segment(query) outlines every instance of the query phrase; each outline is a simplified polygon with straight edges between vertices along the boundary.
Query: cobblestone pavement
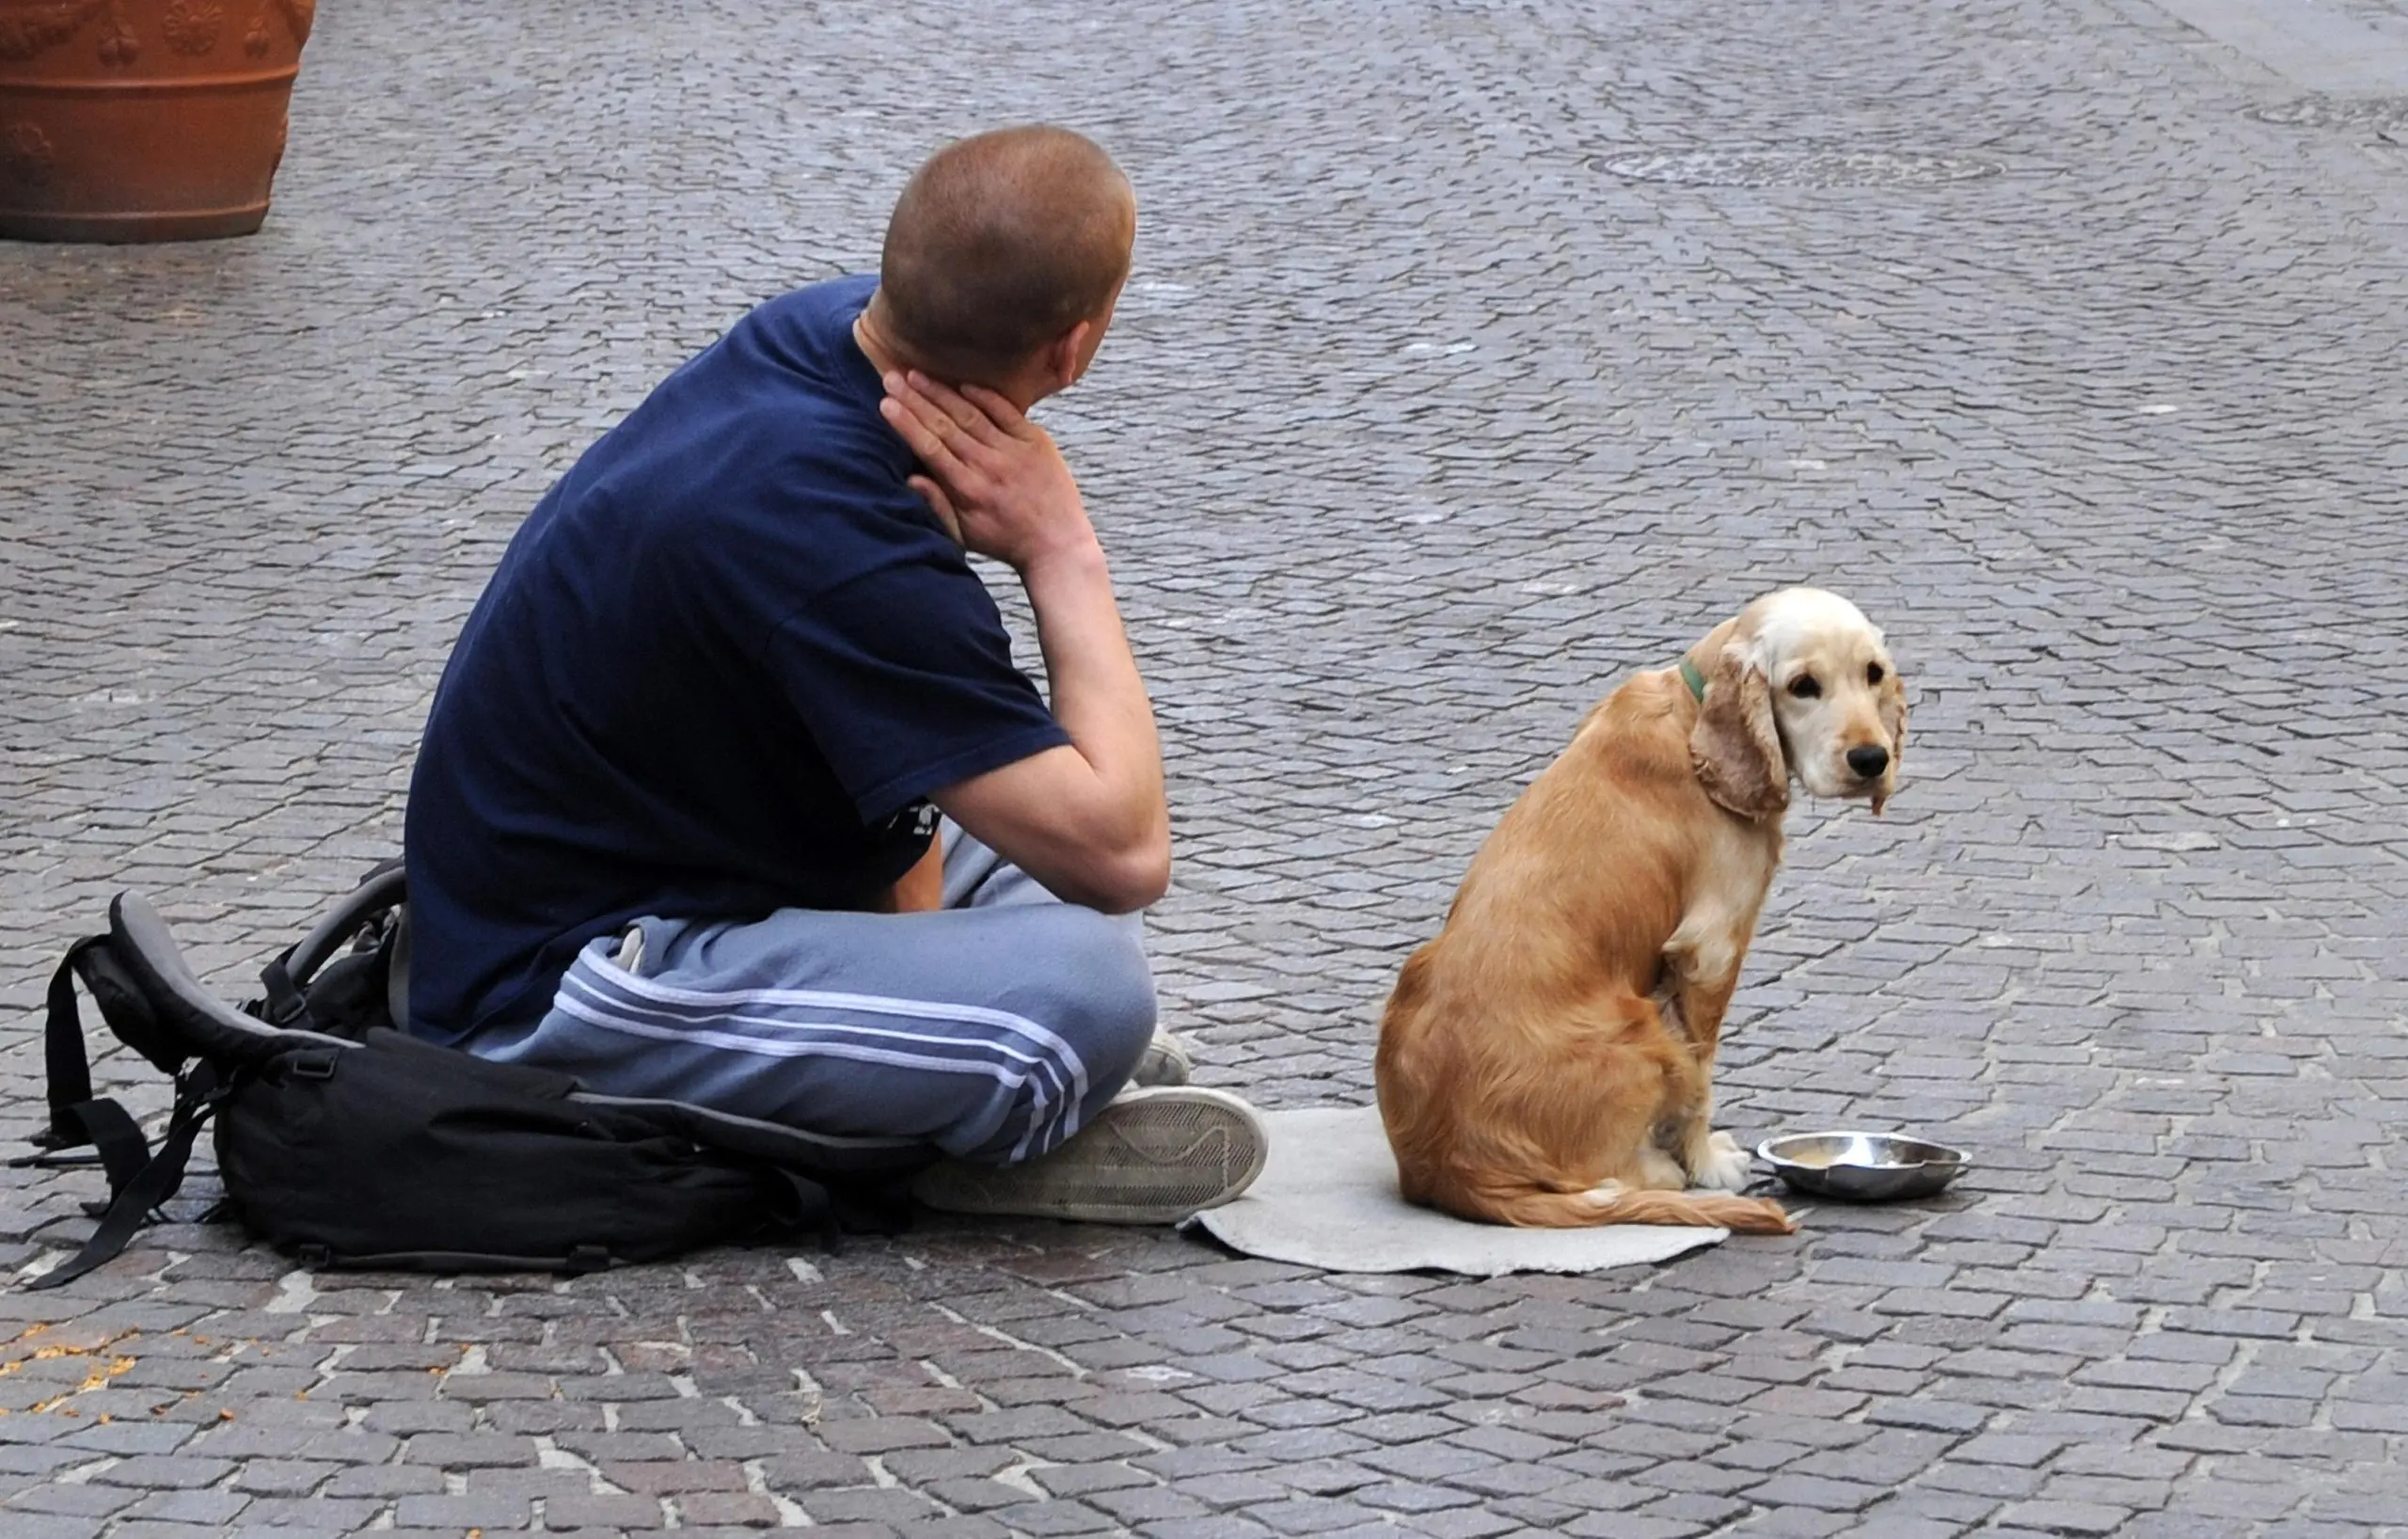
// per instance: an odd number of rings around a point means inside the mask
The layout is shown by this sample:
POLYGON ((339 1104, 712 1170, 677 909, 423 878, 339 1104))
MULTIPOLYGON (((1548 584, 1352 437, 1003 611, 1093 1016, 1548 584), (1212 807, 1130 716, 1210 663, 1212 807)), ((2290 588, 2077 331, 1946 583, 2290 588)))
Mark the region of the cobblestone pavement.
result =
MULTIPOLYGON (((1795 1240, 1739 1240, 1656 1270, 1577 1278, 1345 1277, 1243 1260, 1171 1232, 946 1224, 832 1259, 739 1251, 572 1281, 311 1275, 187 1222, 61 1293, 0 1293, 0 1531, 12 1539, 293 1530, 727 1530, 810 1522, 864 1534, 1319 1533, 2328 1535, 2408 1531, 2402 1110, 2408 1095, 2408 96, 2324 100, 2134 0, 1214 1, 878 6, 390 0, 324 7, 271 225, 254 240, 152 250, 0 248, 1 1139, 36 1125, 32 1009, 55 955, 124 885, 152 893, 230 993, 396 834, 409 752, 454 629, 516 520, 586 441, 754 299, 869 261, 901 175, 945 135, 1034 116, 1086 126, 1124 157, 1145 201, 1139 266, 1101 371, 1050 412, 1103 525, 1172 754, 1180 867, 1156 924, 1163 984, 1209 1081, 1279 1105, 1365 1100, 1377 1007, 1489 824, 1622 672, 1656 663, 1757 590, 1806 578, 1845 590, 1889 629, 1916 690, 1907 786, 1886 817, 1805 805, 1729 1031, 1722 1099, 1741 1135, 1843 1122, 1923 1128, 1977 1151, 1960 1189, 1919 1207, 1814 1210, 1795 1240)), ((0 1264, 31 1264, 76 1239, 96 1177, 8 1171, 0 1189, 0 1264)))

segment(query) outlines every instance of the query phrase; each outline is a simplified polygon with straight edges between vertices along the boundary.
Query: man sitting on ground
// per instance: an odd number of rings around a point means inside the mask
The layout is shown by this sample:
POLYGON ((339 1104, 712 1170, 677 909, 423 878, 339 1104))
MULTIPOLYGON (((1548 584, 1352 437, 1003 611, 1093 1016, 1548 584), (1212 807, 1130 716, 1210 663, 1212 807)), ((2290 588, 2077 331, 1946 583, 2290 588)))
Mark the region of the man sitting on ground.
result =
POLYGON ((1237 1195, 1261 1166, 1261 1125, 1237 1097, 1185 1086, 1185 1055, 1155 1027, 1156 1004, 1135 914, 1167 888, 1170 837, 1156 726, 1076 484, 1049 437, 1022 414, 1084 374, 1128 273, 1136 213, 1129 182, 1101 148, 1067 130, 1031 126, 981 135, 942 150, 910 181, 892 215, 879 275, 827 281, 765 303, 671 376, 551 488, 515 536, 463 632, 435 699, 410 790, 404 836, 413 922, 411 1030, 488 1057, 562 1069, 605 1093, 685 1099, 912 1163, 945 1154, 917 1183, 922 1199, 951 1210, 1164 1222, 1237 1195), (964 551, 1008 564, 1027 591, 1049 675, 1051 706, 1014 664, 998 611, 964 551))

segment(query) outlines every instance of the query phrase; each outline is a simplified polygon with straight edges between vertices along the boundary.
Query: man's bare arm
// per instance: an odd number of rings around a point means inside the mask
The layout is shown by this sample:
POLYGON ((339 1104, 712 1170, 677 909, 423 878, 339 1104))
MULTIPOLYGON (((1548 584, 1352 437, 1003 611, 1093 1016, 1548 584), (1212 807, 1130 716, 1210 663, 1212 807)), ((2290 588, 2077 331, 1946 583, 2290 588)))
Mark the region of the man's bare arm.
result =
POLYGON ((933 801, 967 830, 1064 899, 1117 913, 1141 908, 1159 898, 1168 885, 1170 831, 1153 713, 1128 645, 1102 554, 1070 474, 1049 436, 1001 397, 974 386, 959 393, 915 373, 889 376, 884 414, 931 473, 911 483, 970 550, 1011 564, 1030 596, 1051 685, 1053 711, 1072 741, 936 792, 933 801))
POLYGON ((943 907, 943 851, 942 838, 932 838, 923 857, 889 888, 882 901, 873 906, 873 912, 906 913, 936 911, 943 907))

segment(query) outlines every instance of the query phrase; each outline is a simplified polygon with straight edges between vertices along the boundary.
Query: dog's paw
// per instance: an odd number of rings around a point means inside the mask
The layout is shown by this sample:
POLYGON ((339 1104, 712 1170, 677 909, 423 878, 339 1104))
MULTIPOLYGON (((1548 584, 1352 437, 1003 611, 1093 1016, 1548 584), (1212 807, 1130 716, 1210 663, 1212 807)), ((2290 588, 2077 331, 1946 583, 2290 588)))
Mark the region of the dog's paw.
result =
POLYGON ((1728 1132, 1713 1132, 1705 1140, 1703 1154, 1692 1175, 1697 1187, 1737 1193, 1748 1184, 1751 1178, 1751 1158, 1728 1132))

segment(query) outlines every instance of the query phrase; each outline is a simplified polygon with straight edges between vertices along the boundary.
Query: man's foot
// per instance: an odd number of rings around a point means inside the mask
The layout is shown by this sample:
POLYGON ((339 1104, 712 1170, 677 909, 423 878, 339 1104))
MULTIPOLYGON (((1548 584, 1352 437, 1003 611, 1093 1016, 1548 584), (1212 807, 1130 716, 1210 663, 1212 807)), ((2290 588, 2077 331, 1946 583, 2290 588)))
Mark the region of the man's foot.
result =
POLYGON ((1200 1087, 1128 1089, 1104 1107, 1091 1124, 1053 1152, 1016 1166, 990 1166, 946 1159, 921 1175, 913 1186, 915 1198, 930 1208, 959 1214, 1006 1214, 1126 1224, 1169 1224, 1238 1197, 1259 1176, 1267 1154, 1267 1133, 1253 1108, 1235 1095, 1200 1087))
POLYGON ((1192 1060, 1184 1044, 1167 1029, 1156 1028, 1127 1084, 1135 1087, 1152 1087, 1184 1086, 1191 1081, 1192 1060))

